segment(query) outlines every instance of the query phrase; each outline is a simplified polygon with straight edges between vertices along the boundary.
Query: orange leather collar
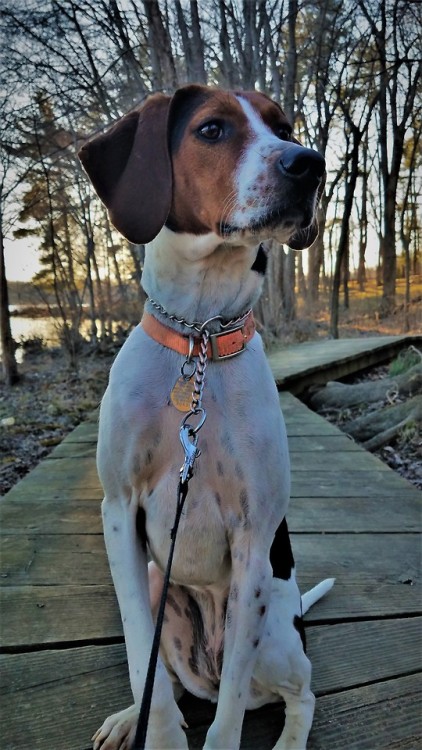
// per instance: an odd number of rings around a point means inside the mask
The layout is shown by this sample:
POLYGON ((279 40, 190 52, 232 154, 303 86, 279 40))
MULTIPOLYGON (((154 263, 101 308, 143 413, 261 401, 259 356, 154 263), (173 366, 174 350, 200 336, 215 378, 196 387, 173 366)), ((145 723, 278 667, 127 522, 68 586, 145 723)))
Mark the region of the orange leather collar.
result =
MULTIPOLYGON (((252 311, 250 311, 240 325, 235 325, 231 328, 215 334, 210 334, 207 352, 208 359, 218 361, 233 357, 242 352, 255 333, 256 327, 252 311)), ((144 312, 140 325, 149 336, 159 343, 187 357, 190 349, 190 337, 180 333, 165 325, 149 313, 144 312)), ((191 356, 198 356, 201 339, 195 336, 191 356)))

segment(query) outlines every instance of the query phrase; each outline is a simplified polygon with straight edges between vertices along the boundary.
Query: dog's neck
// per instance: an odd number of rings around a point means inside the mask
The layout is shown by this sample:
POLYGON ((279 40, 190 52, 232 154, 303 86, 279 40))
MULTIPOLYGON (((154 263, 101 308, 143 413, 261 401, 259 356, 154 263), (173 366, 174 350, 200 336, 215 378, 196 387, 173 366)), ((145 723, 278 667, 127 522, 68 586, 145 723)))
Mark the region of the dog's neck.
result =
POLYGON ((197 236, 181 233, 176 233, 164 227, 156 238, 146 246, 145 262, 142 280, 142 285, 148 296, 154 299, 169 313, 190 322, 203 322, 219 315, 226 321, 237 318, 254 305, 260 295, 263 278, 262 274, 251 270, 258 251, 258 245, 236 244, 228 244, 215 234, 197 236))

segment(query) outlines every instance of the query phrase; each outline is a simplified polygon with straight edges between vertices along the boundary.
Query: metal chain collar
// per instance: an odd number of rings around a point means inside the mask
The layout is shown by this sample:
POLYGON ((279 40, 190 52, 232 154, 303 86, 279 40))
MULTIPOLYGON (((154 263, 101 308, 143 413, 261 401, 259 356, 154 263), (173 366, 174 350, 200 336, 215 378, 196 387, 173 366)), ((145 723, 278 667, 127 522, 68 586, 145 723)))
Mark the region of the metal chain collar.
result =
POLYGON ((146 301, 166 318, 200 334, 201 341, 199 348, 198 361, 194 364, 194 368, 189 374, 184 369, 192 363, 192 355, 194 343, 194 336, 190 332, 189 339, 189 352, 181 370, 183 376, 187 381, 195 374, 190 410, 183 419, 180 426, 180 439, 185 455, 184 463, 180 470, 181 482, 186 483, 192 475, 195 461, 200 454, 197 444, 199 431, 202 427, 206 419, 206 412, 202 405, 202 401, 205 379, 205 372, 208 359, 207 350, 210 334, 208 327, 211 322, 218 321, 222 330, 238 324, 250 314, 250 310, 239 316, 224 323, 221 315, 213 316, 203 323, 195 322, 189 322, 185 319, 170 313, 157 301, 150 297, 146 301), (199 422, 195 427, 188 423, 188 418, 199 416, 199 422))

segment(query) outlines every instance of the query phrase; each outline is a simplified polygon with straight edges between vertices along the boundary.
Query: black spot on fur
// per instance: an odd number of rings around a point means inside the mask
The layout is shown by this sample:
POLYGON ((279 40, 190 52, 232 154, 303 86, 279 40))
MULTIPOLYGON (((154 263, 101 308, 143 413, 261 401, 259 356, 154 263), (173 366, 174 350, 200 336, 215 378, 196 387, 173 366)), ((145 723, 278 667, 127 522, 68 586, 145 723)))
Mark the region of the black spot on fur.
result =
POLYGON ((220 476, 224 476, 224 469, 223 465, 221 461, 217 461, 217 474, 220 476))
POLYGON ((306 638, 305 629, 303 621, 303 618, 296 615, 293 620, 293 624, 295 628, 298 632, 300 636, 301 639, 304 652, 306 653, 306 638))
POLYGON ((242 468, 240 464, 236 462, 235 467, 235 473, 238 478, 242 481, 243 481, 244 477, 244 473, 242 468))
POLYGON ((259 638, 258 638, 254 640, 252 645, 253 645, 254 648, 257 648, 259 644, 259 638))
POLYGON ((259 598, 261 596, 261 592, 262 593, 260 588, 257 588, 255 591, 255 598, 259 598))
POLYGON ((262 605, 259 610, 259 613, 261 617, 265 614, 266 610, 266 606, 264 605, 262 605))
POLYGON ((146 465, 150 465, 152 463, 153 457, 153 453, 151 450, 147 450, 145 458, 145 461, 146 465))
POLYGON ((273 571, 273 577, 285 580, 289 580, 291 576, 294 565, 294 560, 288 530, 286 519, 284 518, 277 530, 270 551, 270 561, 273 571))
POLYGON ((182 644, 181 640, 177 637, 174 637, 174 644, 177 650, 180 651, 182 650, 182 644))
POLYGON ((139 508, 137 512, 136 519, 136 530, 141 543, 144 550, 146 549, 148 540, 146 530, 146 516, 144 508, 139 508))
POLYGON ((256 258, 251 268, 252 271, 256 271, 260 275, 264 276, 266 272, 268 260, 267 255, 264 250, 261 243, 258 248, 258 252, 256 258))
POLYGON ((167 603, 169 607, 171 607, 176 614, 177 616, 182 617, 182 611, 178 603, 174 598, 171 593, 168 593, 167 598, 167 603))
POLYGON ((215 494, 215 498, 218 505, 219 506, 221 506, 221 497, 219 493, 217 491, 215 494))

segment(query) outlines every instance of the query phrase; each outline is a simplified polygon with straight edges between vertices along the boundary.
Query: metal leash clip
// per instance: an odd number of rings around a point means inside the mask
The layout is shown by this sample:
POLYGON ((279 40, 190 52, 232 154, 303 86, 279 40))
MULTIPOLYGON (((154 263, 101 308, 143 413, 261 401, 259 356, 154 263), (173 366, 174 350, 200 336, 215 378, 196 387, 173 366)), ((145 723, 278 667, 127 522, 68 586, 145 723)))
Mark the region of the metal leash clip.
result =
POLYGON ((180 478, 182 483, 188 482, 192 475, 195 461, 202 453, 197 447, 198 437, 198 433, 205 421, 206 417, 206 412, 201 406, 187 413, 182 421, 179 432, 180 439, 185 455, 184 462, 180 470, 180 478), (196 416, 201 413, 200 421, 196 427, 187 423, 187 419, 192 416, 196 416))

